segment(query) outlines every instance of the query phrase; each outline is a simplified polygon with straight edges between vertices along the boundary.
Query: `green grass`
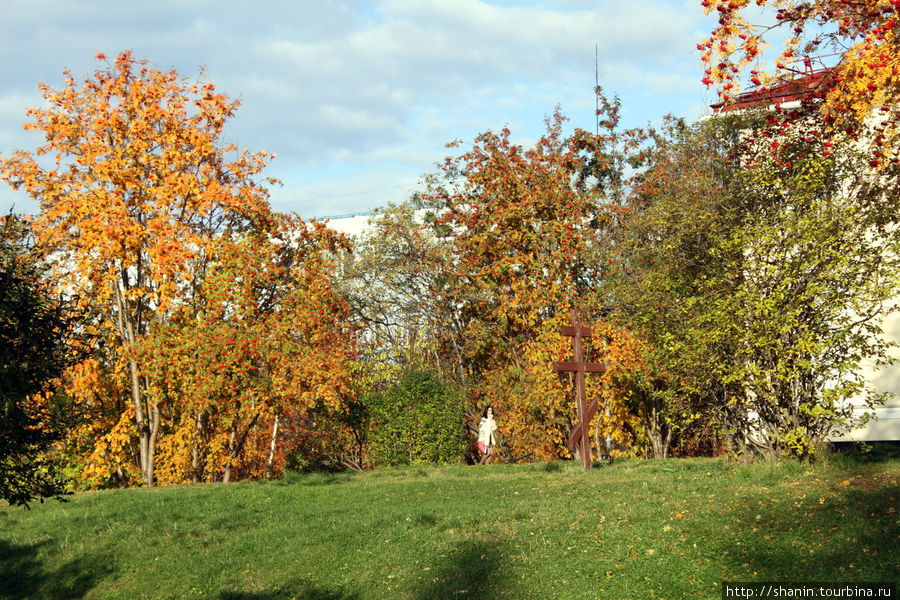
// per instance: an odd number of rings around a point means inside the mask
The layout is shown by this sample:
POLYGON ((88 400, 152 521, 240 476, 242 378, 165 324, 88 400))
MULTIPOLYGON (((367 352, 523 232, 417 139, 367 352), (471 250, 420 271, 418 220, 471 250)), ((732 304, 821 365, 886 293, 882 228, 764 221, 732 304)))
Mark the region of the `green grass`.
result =
POLYGON ((107 491, 77 494, 67 503, 34 504, 31 510, 0 508, 0 598, 209 598, 226 600, 399 598, 403 599, 480 598, 720 598, 721 581, 822 581, 855 582, 896 581, 898 561, 897 486, 900 458, 855 456, 810 466, 793 463, 739 465, 716 459, 614 462, 583 474, 576 464, 387 469, 352 475, 291 475, 274 482, 107 491))

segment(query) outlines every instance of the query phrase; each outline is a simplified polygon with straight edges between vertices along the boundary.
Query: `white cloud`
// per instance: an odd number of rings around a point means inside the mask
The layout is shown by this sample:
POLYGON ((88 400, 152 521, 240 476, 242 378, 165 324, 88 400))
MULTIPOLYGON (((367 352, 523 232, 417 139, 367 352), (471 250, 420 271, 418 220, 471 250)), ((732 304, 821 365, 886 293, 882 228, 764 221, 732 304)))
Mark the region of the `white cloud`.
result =
MULTIPOLYGON (((194 77, 201 64, 219 89, 244 102, 226 131, 226 138, 250 149, 277 153, 269 173, 286 181, 285 188, 272 194, 277 204, 307 212, 327 209, 322 200, 309 200, 301 181, 325 173, 342 173, 318 197, 331 197, 336 207, 372 209, 388 197, 403 200, 415 176, 367 175, 399 168, 426 173, 445 152, 444 144, 454 138, 471 139, 477 132, 509 124, 515 135, 534 140, 543 129, 543 118, 559 103, 575 124, 589 129, 593 123, 594 46, 599 46, 601 83, 608 92, 622 95, 626 116, 639 124, 702 101, 699 60, 693 46, 703 34, 703 13, 695 1, 570 0, 566 1, 409 0, 242 3, 231 0, 163 0, 143 5, 107 0, 85 2, 8 0, 0 30, 0 51, 21 58, 0 64, 5 90, 0 102, 0 154, 29 142, 20 131, 26 106, 35 103, 37 82, 59 85, 66 66, 77 76, 94 71, 97 50, 112 56, 126 48, 155 64, 194 77), (355 170, 367 174, 361 178, 384 193, 368 194, 345 177, 355 170)), ((0 190, 0 209, 9 205, 11 195, 0 190)))

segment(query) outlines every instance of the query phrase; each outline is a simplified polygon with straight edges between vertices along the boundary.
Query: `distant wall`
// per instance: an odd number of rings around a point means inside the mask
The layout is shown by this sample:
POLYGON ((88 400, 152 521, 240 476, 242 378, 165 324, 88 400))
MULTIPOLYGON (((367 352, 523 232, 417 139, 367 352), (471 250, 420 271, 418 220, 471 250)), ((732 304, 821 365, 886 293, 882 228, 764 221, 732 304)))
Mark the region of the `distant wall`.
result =
POLYGON ((317 217, 313 220, 324 223, 329 228, 342 233, 352 236, 360 235, 369 225, 370 221, 374 214, 370 212, 356 213, 346 215, 317 217))
MULTIPOLYGON (((864 427, 854 430, 843 436, 832 438, 835 442, 894 441, 900 441, 900 360, 897 363, 881 369, 875 369, 872 365, 864 366, 863 373, 872 386, 879 392, 889 392, 893 394, 884 406, 875 409, 875 418, 870 420, 864 427)), ((887 339, 896 343, 900 340, 900 313, 894 313, 883 322, 884 334, 887 339)), ((895 348, 890 352, 893 357, 900 359, 900 348, 895 348)), ((853 410, 857 414, 862 414, 867 411, 861 408, 853 410)))

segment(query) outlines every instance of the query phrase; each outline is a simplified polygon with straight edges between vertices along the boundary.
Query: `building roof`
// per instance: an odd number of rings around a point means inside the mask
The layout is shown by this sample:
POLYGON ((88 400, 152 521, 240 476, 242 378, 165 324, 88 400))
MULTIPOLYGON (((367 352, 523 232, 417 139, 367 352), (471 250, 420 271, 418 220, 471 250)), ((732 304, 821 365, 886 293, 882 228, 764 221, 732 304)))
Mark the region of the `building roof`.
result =
POLYGON ((718 113, 776 104, 782 104, 801 99, 808 96, 825 85, 832 81, 831 75, 834 67, 813 68, 813 59, 808 58, 804 60, 805 71, 795 71, 802 76, 768 87, 764 86, 744 92, 733 98, 715 103, 710 105, 714 112, 718 113))

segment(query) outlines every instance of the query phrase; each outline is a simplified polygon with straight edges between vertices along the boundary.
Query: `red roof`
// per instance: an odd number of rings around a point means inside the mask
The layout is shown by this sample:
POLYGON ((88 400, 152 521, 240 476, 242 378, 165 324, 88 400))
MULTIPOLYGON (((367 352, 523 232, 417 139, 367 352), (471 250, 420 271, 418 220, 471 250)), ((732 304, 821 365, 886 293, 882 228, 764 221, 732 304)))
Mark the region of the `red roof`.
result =
POLYGON ((801 77, 769 87, 759 88, 742 93, 735 97, 725 101, 721 101, 710 105, 716 113, 774 104, 779 104, 801 99, 820 87, 823 81, 832 71, 832 67, 813 70, 810 62, 806 60, 807 68, 805 74, 801 77))

